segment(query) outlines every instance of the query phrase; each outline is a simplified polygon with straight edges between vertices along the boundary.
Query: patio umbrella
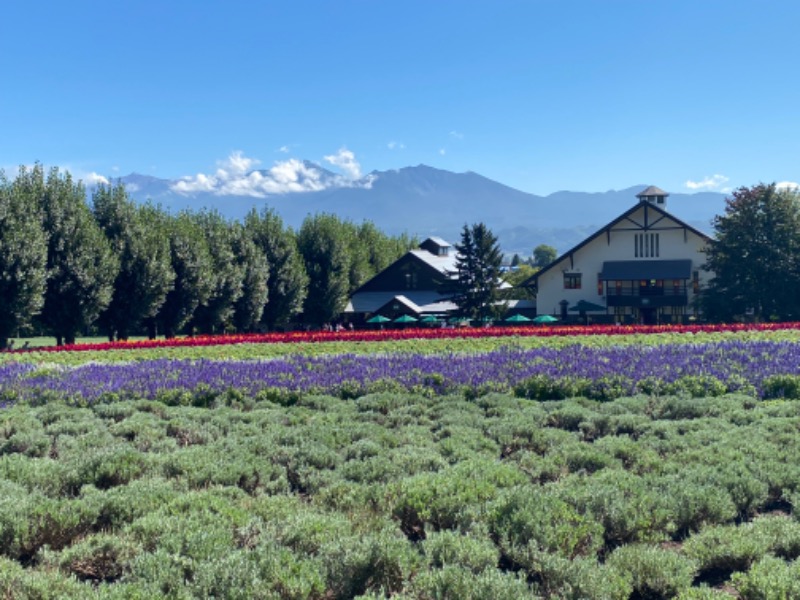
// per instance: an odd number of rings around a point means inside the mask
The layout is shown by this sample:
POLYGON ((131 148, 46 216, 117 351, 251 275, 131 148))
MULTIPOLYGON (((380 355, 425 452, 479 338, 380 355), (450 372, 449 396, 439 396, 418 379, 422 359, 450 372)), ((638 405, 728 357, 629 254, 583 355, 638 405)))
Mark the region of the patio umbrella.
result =
POLYGON ((394 323, 411 323, 416 322, 419 320, 418 319, 412 316, 408 315, 403 315, 394 319, 394 323))
POLYGON ((540 315, 533 318, 533 322, 538 324, 558 322, 559 319, 551 315, 543 314, 545 315, 540 315))
POLYGON ((447 321, 451 324, 469 323, 469 319, 465 317, 459 317, 455 316, 457 317, 452 317, 447 321))
POLYGON ((367 320, 367 323, 386 323, 392 320, 382 315, 376 315, 367 320))
POLYGON ((583 300, 580 300, 576 305, 569 308, 569 312, 591 312, 606 311, 606 307, 583 300))
POLYGON ((505 322, 518 323, 526 322, 530 322, 532 320, 531 319, 520 314, 516 314, 512 316, 505 319, 505 322))
POLYGON ((439 320, 436 316, 432 315, 424 315, 420 320, 421 323, 435 323, 439 322, 439 320))

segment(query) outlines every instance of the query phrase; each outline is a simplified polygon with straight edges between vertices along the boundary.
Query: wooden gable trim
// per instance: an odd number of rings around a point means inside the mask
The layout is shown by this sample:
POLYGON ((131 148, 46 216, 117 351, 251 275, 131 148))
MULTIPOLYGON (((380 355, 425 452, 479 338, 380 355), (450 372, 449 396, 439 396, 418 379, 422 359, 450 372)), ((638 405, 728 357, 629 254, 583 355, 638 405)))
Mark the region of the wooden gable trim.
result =
POLYGON ((663 227, 658 230, 666 230, 683 229, 685 241, 688 241, 688 232, 690 231, 708 243, 713 243, 713 239, 706 234, 682 221, 659 207, 641 202, 636 204, 624 213, 571 249, 559 256, 553 263, 542 269, 520 284, 520 287, 533 287, 537 284, 539 277, 552 269, 569 257, 571 265, 574 269, 573 254, 606 232, 608 243, 610 245, 610 235, 612 230, 621 231, 627 231, 642 230, 647 224, 642 225, 630 217, 644 204, 645 216, 651 211, 662 216, 658 220, 669 218, 677 225, 673 227, 663 227), (638 226, 635 228, 621 228, 615 226, 626 221, 638 226))

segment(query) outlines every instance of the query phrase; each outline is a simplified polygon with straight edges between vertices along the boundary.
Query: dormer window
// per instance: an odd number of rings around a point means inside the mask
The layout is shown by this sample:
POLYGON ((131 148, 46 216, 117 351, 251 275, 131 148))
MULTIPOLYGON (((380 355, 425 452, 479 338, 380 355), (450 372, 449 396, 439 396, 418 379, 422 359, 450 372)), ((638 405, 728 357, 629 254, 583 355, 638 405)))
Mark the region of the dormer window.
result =
POLYGON ((420 248, 427 251, 436 256, 448 256, 450 248, 452 247, 449 242, 437 237, 429 237, 420 244, 420 248))

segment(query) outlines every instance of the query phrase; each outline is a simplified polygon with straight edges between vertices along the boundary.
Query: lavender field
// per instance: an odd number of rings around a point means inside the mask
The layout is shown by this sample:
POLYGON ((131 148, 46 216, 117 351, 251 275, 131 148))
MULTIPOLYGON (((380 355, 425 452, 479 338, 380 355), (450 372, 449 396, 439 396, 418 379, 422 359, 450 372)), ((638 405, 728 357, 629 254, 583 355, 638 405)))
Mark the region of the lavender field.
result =
POLYGON ((447 348, 391 351, 392 346, 290 354, 251 358, 241 349, 231 361, 219 357, 160 358, 152 354, 127 362, 30 357, 0 364, 0 595, 9 598, 198 598, 339 599, 416 598, 623 600, 647 598, 800 598, 800 527, 794 507, 800 499, 800 344, 783 335, 735 335, 666 341, 662 338, 580 343, 557 341, 526 347, 499 340, 447 348))
POLYGON ((521 395, 545 399, 548 389, 559 397, 567 395, 607 399, 640 393, 670 393, 687 392, 694 396, 716 395, 726 392, 743 392, 772 397, 795 393, 786 381, 800 373, 800 344, 784 341, 733 339, 719 342, 652 345, 542 347, 534 349, 503 347, 488 352, 423 355, 407 353, 367 355, 339 354, 316 356, 299 355, 267 360, 189 360, 159 359, 123 364, 92 363, 78 366, 53 366, 45 368, 32 364, 12 363, 0 367, 0 380, 5 400, 28 400, 41 396, 52 398, 79 398, 87 402, 115 396, 154 399, 180 391, 220 394, 232 389, 247 396, 287 392, 354 397, 377 391, 402 391, 433 395, 464 393, 474 396, 491 391, 517 392, 521 395))

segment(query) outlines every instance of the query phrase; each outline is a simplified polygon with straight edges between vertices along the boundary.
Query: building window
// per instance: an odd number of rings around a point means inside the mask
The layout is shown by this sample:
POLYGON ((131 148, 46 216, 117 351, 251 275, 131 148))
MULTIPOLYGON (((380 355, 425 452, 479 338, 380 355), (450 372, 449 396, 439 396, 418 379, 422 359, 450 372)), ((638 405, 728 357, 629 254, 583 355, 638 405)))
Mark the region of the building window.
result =
POLYGON ((405 278, 405 289, 412 290, 417 289, 417 274, 412 272, 412 273, 407 272, 404 276, 405 278))
POLYGON ((635 234, 635 243, 634 256, 637 258, 654 258, 659 257, 660 254, 659 233, 642 233, 640 234, 635 234))
POLYGON ((564 289, 581 289, 581 273, 564 273, 564 289))

